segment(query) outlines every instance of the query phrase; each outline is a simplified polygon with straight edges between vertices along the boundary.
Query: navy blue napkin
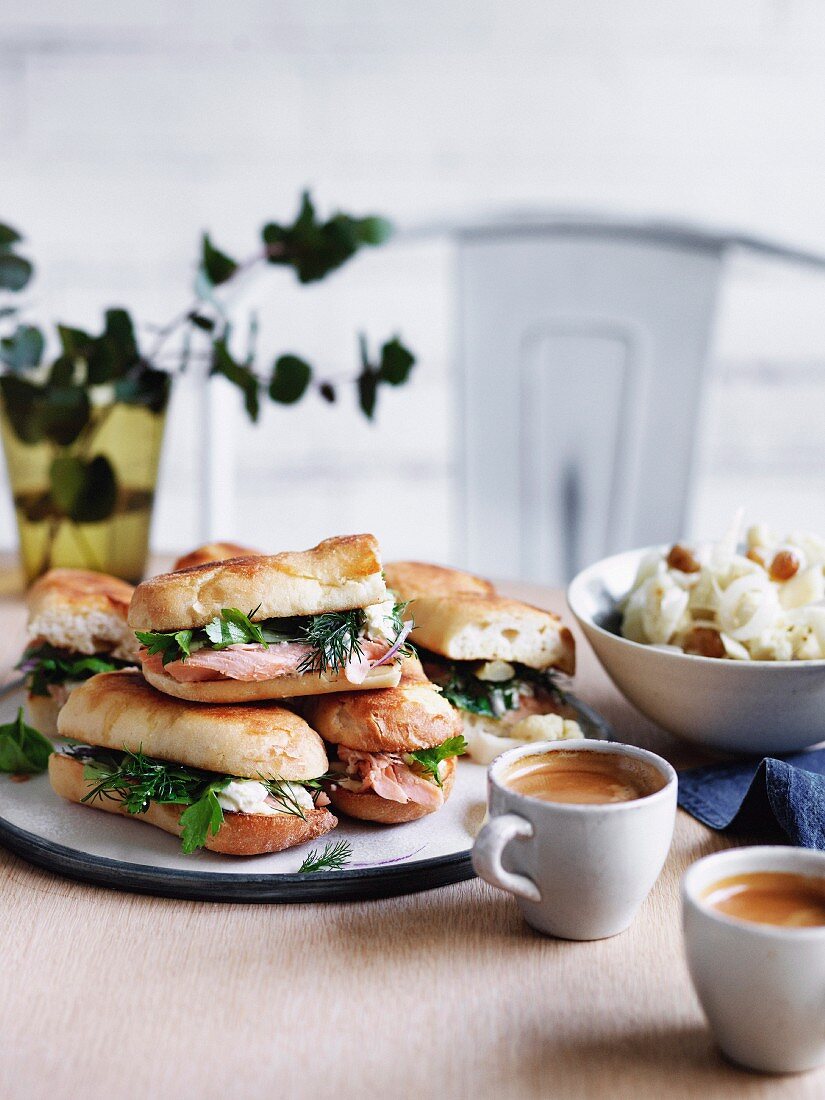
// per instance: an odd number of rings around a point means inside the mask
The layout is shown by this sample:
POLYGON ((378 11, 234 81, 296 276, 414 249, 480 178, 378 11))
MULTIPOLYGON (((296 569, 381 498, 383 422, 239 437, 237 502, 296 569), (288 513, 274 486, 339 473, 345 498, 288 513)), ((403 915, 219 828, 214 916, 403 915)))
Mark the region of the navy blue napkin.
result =
POLYGON ((679 772, 679 804, 700 821, 716 830, 727 830, 770 841, 785 840, 796 846, 825 850, 825 748, 775 758, 767 757, 761 760, 733 761, 679 772))

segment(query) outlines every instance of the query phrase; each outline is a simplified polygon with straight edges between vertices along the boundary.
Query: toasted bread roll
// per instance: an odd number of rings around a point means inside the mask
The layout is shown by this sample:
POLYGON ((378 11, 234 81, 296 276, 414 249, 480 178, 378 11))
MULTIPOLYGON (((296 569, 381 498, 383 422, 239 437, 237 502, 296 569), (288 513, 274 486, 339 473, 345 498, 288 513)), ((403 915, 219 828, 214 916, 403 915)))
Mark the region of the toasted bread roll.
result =
POLYGON ((423 597, 416 599, 414 605, 415 627, 411 638, 412 642, 449 659, 483 661, 498 660, 519 663, 535 669, 555 668, 572 674, 575 667, 575 649, 573 636, 555 614, 526 604, 496 596, 464 594, 448 597, 423 597))
POLYGON ((52 569, 33 584, 27 595, 29 613, 27 635, 29 644, 44 642, 61 649, 80 654, 106 653, 124 660, 136 660, 138 643, 127 622, 128 609, 134 590, 128 583, 106 574, 76 569, 52 569))
POLYGON ((143 582, 135 591, 129 612, 129 623, 133 630, 166 631, 204 627, 226 607, 235 607, 247 612, 255 608, 255 620, 311 615, 368 606, 387 599, 377 542, 372 534, 329 538, 311 550, 266 556, 237 558, 161 575, 143 582))
POLYGON ((349 748, 370 752, 404 753, 436 746, 461 732, 462 724, 459 716, 425 675, 417 658, 406 658, 402 663, 401 681, 397 687, 365 693, 351 693, 330 695, 309 701, 305 708, 307 719, 326 741, 349 748))
MULTIPOLYGON (((386 824, 395 824, 413 821, 434 812, 439 808, 429 808, 415 802, 400 803, 378 796, 372 789, 361 793, 349 791, 339 786, 327 787, 328 794, 333 805, 336 809, 355 819, 386 824)), ((452 758, 445 762, 442 783, 444 802, 449 797, 455 781, 456 760, 452 758)))
POLYGON ((399 561, 385 564, 384 571, 387 587, 401 600, 410 601, 422 596, 437 596, 470 593, 490 595, 496 591, 490 581, 466 572, 434 564, 411 561, 399 561))
POLYGON ((138 672, 120 671, 98 674, 73 690, 58 719, 58 734, 85 744, 119 750, 141 751, 148 756, 173 761, 191 767, 242 778, 278 777, 289 780, 310 780, 325 773, 329 762, 320 736, 297 714, 273 703, 254 706, 195 704, 185 705, 153 689, 138 672))
POLYGON ((176 560, 172 568, 173 571, 178 571, 209 563, 242 557, 250 557, 261 556, 261 551, 230 542, 215 542, 201 546, 182 556, 176 560))
MULTIPOLYGON (((245 856, 276 852, 305 843, 329 832, 337 825, 337 819, 327 809, 306 810, 306 820, 291 814, 262 815, 225 811, 223 824, 216 835, 208 834, 204 845, 208 850, 228 855, 245 856)), ((83 762, 54 753, 49 760, 49 778, 55 793, 72 802, 79 803, 95 786, 94 780, 83 780, 83 762)), ((179 820, 185 806, 152 803, 144 814, 129 814, 118 800, 101 796, 83 804, 92 808, 146 822, 176 836, 183 835, 179 820)))
POLYGON ((394 687, 399 681, 401 674, 397 663, 388 662, 371 670, 362 684, 351 684, 342 673, 318 675, 314 674, 295 674, 262 681, 244 681, 228 679, 209 681, 179 682, 165 672, 159 674, 144 667, 144 677, 157 690, 178 699, 209 704, 232 703, 251 703, 277 699, 289 699, 314 695, 370 692, 374 689, 394 687))

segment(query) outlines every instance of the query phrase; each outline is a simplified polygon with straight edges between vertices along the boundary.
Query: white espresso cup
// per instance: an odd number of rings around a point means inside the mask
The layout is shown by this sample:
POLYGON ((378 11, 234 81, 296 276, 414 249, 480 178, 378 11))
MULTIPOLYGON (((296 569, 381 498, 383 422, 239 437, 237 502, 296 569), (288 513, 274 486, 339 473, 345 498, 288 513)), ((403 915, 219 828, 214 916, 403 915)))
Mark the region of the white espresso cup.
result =
POLYGON ((471 858, 477 874, 488 882, 515 895, 527 922, 542 933, 574 940, 592 940, 614 936, 627 928, 655 882, 670 848, 676 811, 677 775, 669 763, 647 750, 611 742, 566 740, 531 744, 505 751, 488 769, 488 804, 490 817, 475 841, 471 858), (517 792, 503 780, 520 758, 540 757, 556 751, 613 754, 638 760, 658 771, 665 785, 654 793, 628 801, 598 804, 549 802, 517 792))
POLYGON ((779 846, 762 846, 735 849, 710 855, 693 864, 684 875, 682 886, 684 938, 688 963, 693 982, 715 1038, 725 1055, 739 1064, 762 1072, 783 1073, 807 1070, 825 1062, 825 926, 793 928, 749 922, 722 914, 702 899, 707 890, 724 879, 748 872, 786 872, 825 879, 825 852, 779 846))

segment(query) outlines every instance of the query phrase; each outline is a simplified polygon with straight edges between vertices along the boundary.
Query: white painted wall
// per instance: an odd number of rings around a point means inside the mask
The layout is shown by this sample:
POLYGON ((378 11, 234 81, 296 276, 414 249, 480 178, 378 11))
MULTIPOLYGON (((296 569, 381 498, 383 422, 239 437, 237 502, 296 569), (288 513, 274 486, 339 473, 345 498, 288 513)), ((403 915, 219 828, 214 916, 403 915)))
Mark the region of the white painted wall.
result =
MULTIPOLYGON (((264 220, 290 215, 300 187, 312 184, 322 204, 391 213, 404 227, 474 212, 527 206, 588 208, 733 226, 825 251, 825 6, 812 0, 359 0, 107 3, 102 0, 4 0, 0 25, 0 217, 26 230, 40 273, 30 295, 34 316, 95 326, 104 306, 123 302, 149 321, 166 319, 186 299, 199 233, 207 226, 228 250, 244 254, 264 220)), ((353 412, 309 401, 297 409, 269 409, 257 430, 247 427, 232 394, 221 405, 220 431, 236 436, 238 476, 231 535, 268 547, 299 546, 335 530, 371 528, 381 535, 388 551, 450 560, 455 554, 450 250, 431 240, 398 245, 360 260, 322 286, 297 293, 284 272, 273 272, 248 292, 260 311, 266 347, 304 352, 337 373, 352 369, 358 326, 382 340, 397 328, 420 355, 414 385, 385 397, 375 426, 353 412)), ((720 314, 694 513, 694 530, 709 534, 739 502, 785 526, 801 523, 825 530, 825 386, 825 279, 744 258, 730 272, 720 314)), ((154 534, 157 546, 184 546, 199 535, 193 393, 182 385, 173 407, 154 534)), ((10 512, 2 495, 0 543, 13 542, 10 512)))

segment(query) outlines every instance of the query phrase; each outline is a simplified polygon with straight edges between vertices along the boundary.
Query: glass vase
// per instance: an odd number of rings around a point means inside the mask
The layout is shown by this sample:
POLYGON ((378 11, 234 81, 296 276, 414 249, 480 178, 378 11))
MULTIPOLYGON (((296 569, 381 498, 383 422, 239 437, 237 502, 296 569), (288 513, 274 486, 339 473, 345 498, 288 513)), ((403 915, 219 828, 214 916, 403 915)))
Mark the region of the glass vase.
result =
MULTIPOLYGON (((31 409, 31 397, 7 384, 0 394, 0 426, 19 533, 21 562, 28 583, 53 567, 83 568, 112 574, 134 583, 140 580, 146 567, 153 504, 169 394, 168 381, 156 389, 151 402, 104 401, 89 388, 82 415, 73 426, 64 408, 56 420, 50 410, 61 408, 61 393, 52 387, 40 408, 31 409)), ((78 387, 71 387, 71 400, 76 403, 78 387)))

